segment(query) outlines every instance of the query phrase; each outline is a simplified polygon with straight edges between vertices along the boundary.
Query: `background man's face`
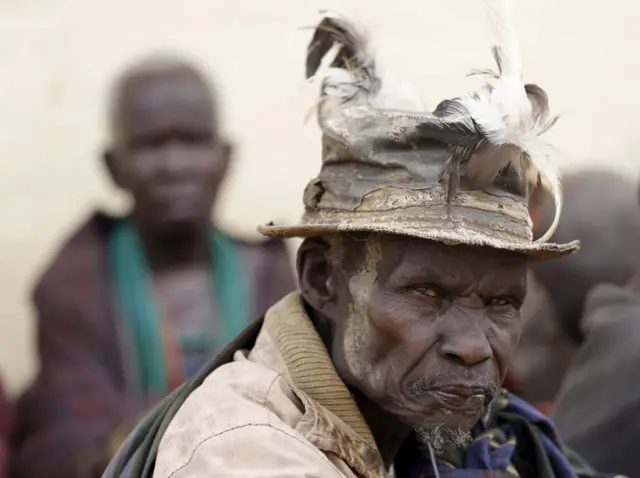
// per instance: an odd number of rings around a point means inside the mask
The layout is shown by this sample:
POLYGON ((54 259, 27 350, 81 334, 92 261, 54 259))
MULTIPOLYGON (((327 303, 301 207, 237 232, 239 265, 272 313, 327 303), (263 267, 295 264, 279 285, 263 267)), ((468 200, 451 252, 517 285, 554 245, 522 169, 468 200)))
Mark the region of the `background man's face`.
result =
POLYGON ((116 149, 116 167, 122 186, 131 193, 135 202, 136 212, 145 223, 160 228, 180 223, 199 222, 207 220, 219 185, 225 174, 228 161, 228 152, 225 144, 220 144, 215 130, 213 105, 210 93, 206 86, 194 76, 186 73, 177 72, 139 80, 130 85, 123 100, 119 139, 116 149))
POLYGON ((520 255, 486 248, 452 247, 428 241, 384 234, 375 241, 368 240, 368 254, 352 274, 337 271, 334 279, 343 291, 338 299, 333 356, 340 373, 347 383, 415 429, 426 433, 437 428, 453 437, 458 433, 468 432, 477 422, 493 399, 506 373, 509 358, 517 344, 521 328, 519 311, 526 292, 526 258, 520 255))

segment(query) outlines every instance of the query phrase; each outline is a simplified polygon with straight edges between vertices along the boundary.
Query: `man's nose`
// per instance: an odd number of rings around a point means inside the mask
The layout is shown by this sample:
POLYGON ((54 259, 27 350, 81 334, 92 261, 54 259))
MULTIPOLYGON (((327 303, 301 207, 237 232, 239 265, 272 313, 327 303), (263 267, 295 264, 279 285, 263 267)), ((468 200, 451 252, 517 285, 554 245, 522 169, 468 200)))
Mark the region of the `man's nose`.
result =
POLYGON ((184 146, 177 141, 174 140, 167 143, 164 148, 162 165, 164 170, 170 173, 179 173, 184 171, 188 165, 186 160, 185 162, 184 146))
POLYGON ((468 367, 477 365, 489 359, 494 355, 485 333, 477 325, 473 324, 450 331, 442 340, 440 348, 440 354, 444 357, 454 362, 468 367))

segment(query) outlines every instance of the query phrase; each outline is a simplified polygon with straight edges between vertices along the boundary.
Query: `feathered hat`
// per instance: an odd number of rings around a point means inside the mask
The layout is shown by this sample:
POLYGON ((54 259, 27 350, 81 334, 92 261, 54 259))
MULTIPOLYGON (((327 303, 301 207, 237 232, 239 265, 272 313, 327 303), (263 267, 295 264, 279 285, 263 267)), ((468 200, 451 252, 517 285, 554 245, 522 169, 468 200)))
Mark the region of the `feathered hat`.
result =
POLYGON ((496 37, 496 43, 492 50, 498 70, 473 70, 473 74, 487 75, 488 82, 481 90, 442 102, 431 113, 406 90, 393 89, 380 75, 368 36, 359 26, 334 12, 325 12, 309 44, 306 61, 306 78, 319 78, 321 84, 317 112, 322 135, 322 167, 319 175, 308 184, 304 194, 305 212, 299 224, 286 226, 272 223, 258 228, 266 236, 306 237, 343 231, 368 231, 407 235, 446 243, 485 246, 520 252, 536 258, 547 258, 568 254, 578 249, 578 241, 563 245, 547 243, 558 223, 562 202, 561 183, 552 148, 540 137, 555 124, 557 117, 549 115, 548 95, 539 86, 523 82, 520 52, 512 19, 512 0, 483 0, 496 37), (555 211, 554 218, 547 231, 534 241, 528 203, 535 188, 542 188, 553 200, 555 211))

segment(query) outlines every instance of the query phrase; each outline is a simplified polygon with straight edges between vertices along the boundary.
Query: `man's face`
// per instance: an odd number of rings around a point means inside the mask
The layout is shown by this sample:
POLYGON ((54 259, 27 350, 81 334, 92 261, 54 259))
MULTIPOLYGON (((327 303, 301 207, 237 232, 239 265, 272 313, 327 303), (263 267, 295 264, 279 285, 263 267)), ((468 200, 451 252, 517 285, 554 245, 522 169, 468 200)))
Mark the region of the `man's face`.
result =
POLYGON ((121 186, 133 195, 136 213, 144 223, 161 229, 172 224, 207 221, 218 187, 224 176, 228 162, 227 146, 219 142, 215 130, 213 104, 207 87, 194 76, 187 73, 176 72, 142 79, 129 85, 124 95, 120 117, 118 140, 113 152, 115 173, 121 186))
POLYGON ((427 434, 437 430, 446 434, 435 439, 459 436, 470 430, 487 410, 505 376, 509 359, 517 343, 521 329, 519 310, 524 299, 526 288, 526 258, 518 254, 486 248, 454 247, 423 240, 390 235, 372 236, 367 241, 367 252, 351 274, 338 267, 333 273, 337 294, 334 341, 332 355, 340 374, 347 383, 412 428, 427 434))

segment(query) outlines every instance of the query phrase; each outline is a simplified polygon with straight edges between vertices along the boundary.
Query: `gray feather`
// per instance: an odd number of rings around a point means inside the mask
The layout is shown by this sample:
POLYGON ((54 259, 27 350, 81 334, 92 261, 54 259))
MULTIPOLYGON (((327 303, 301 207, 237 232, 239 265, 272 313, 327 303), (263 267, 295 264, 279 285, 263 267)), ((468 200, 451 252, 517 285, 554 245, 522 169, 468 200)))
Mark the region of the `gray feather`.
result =
POLYGON ((540 125, 539 135, 543 134, 555 125, 560 116, 556 115, 550 118, 549 101, 547 93, 540 87, 534 84, 525 84, 525 90, 526 94, 531 104, 532 110, 532 114, 535 119, 540 125))
POLYGON ((481 190, 490 187, 499 175, 504 171, 509 168, 513 169, 520 177, 524 177, 524 172, 527 166, 525 155, 518 147, 511 145, 499 146, 488 145, 478 149, 469 159, 467 167, 467 176, 472 187, 481 190))
POLYGON ((331 66, 349 70, 362 69, 372 77, 374 76, 375 66, 375 59, 368 55, 368 39, 356 29, 354 25, 345 19, 334 14, 330 16, 325 16, 317 26, 307 50, 306 77, 310 79, 317 71, 323 58, 335 43, 341 44, 341 50, 331 66))
POLYGON ((443 188, 445 195, 446 203, 451 204, 454 198, 460 182, 460 166, 462 162, 472 154, 472 151, 465 148, 457 147, 452 147, 452 154, 440 175, 440 183, 443 188))
POLYGON ((428 139, 441 142, 450 145, 468 149, 472 149, 478 146, 483 140, 483 134, 480 127, 469 114, 465 107, 456 99, 442 101, 437 107, 431 116, 425 116, 424 121, 416 125, 416 132, 419 137, 423 139, 428 139))

